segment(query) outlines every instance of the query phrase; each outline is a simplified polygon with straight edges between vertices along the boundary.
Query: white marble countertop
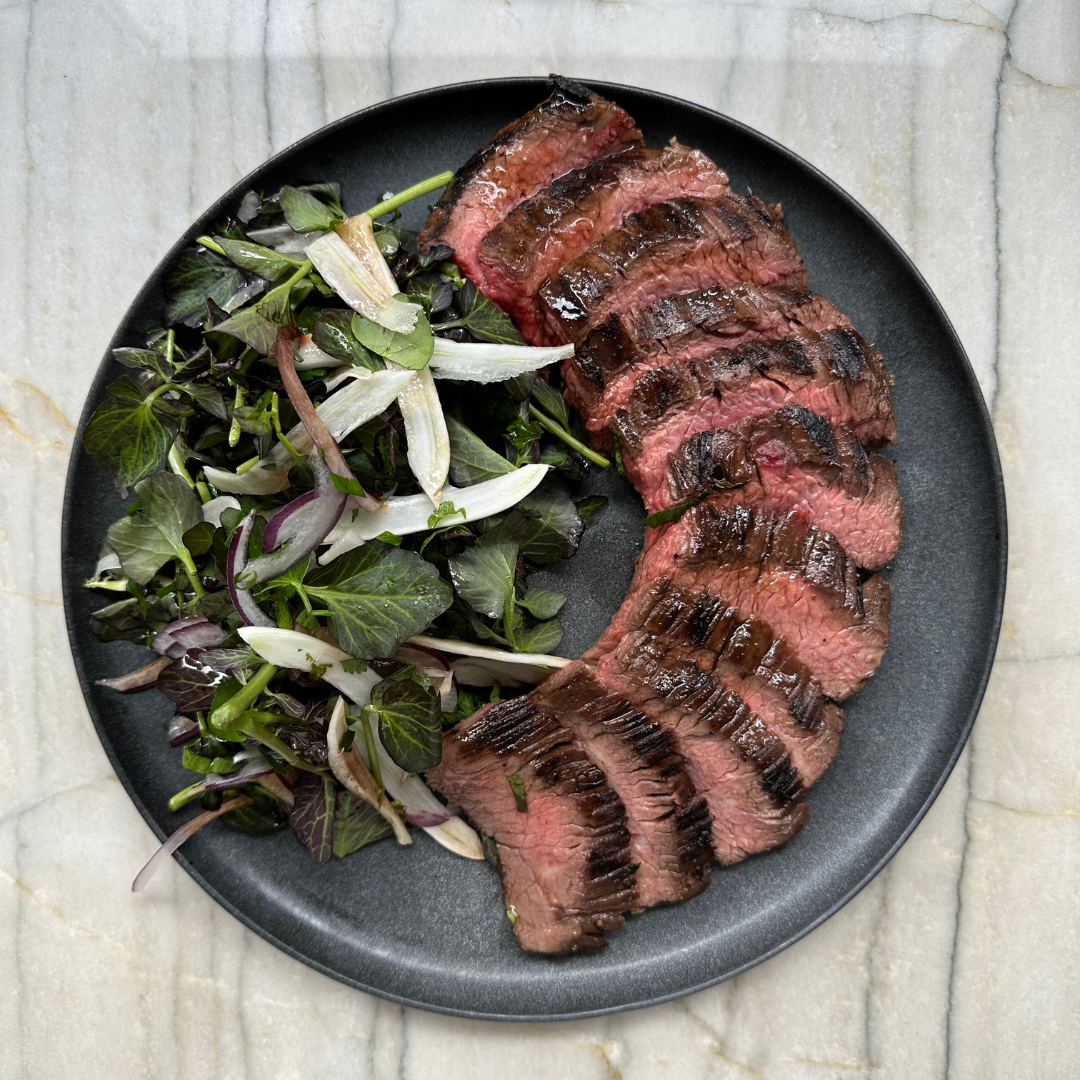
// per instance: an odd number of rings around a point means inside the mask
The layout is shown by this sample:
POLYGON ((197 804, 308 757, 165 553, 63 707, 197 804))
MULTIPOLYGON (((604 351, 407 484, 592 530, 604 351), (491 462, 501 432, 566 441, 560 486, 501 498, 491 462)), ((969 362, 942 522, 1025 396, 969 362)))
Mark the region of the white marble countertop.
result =
POLYGON ((1060 1078, 1080 1072, 1080 658, 1080 471, 1075 464, 1080 385, 1072 370, 1080 340, 1080 6, 1073 0, 608 0, 249 0, 180 2, 9 0, 0 7, 0 312, 0 606, 7 635, 0 666, 0 1078, 182 1077, 577 1078, 1060 1078), (1010 578, 1003 633, 991 685, 970 745, 931 812, 888 868, 844 910, 792 948, 741 977, 675 1004, 600 1020, 536 1026, 467 1022, 404 1009, 351 990, 298 964, 239 925, 173 864, 145 896, 131 897, 129 880, 157 843, 112 773, 82 703, 66 642, 58 572, 61 499, 75 421, 105 344, 140 284, 175 238, 218 194, 271 153, 328 121, 401 92, 465 78, 552 71, 654 87, 727 112, 785 143, 829 173, 884 223, 928 278, 960 332, 993 412, 1010 504, 1010 578))

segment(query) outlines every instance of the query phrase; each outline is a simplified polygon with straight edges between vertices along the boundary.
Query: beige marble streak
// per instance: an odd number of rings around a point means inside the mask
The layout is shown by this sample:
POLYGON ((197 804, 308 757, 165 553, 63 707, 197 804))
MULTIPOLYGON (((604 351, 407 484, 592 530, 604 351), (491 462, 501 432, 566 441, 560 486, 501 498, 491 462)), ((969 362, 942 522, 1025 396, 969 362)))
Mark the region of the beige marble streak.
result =
POLYGON ((1080 9, 1065 0, 935 0, 721 3, 704 0, 385 0, 124 2, 39 0, 0 6, 0 308, 6 333, 0 367, 0 615, 18 639, 0 658, 0 1078, 139 1077, 592 1078, 1064 1077, 1080 1068, 1076 705, 1077 580, 1075 439, 1077 330, 1068 298, 1077 296, 1080 9), (127 884, 156 843, 113 776, 84 710, 67 652, 58 585, 60 503, 72 428, 101 353, 137 287, 192 218, 263 158, 327 121, 388 96, 458 79, 553 71, 651 86, 722 110, 779 139, 825 170, 877 216, 916 260, 956 324, 994 409, 1011 504, 1011 582, 1002 654, 972 747, 926 819, 883 875, 821 929, 755 971, 686 1000, 639 1013, 562 1025, 498 1025, 427 1015, 353 992, 289 959, 240 926, 175 866, 166 867, 147 896, 131 898, 127 884))

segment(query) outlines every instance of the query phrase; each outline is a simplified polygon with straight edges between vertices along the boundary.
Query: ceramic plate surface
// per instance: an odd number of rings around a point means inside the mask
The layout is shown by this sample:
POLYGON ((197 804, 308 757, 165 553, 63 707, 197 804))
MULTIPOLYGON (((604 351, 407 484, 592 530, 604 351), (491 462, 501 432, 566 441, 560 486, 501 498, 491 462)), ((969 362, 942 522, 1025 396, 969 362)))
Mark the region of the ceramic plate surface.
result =
MULTIPOLYGON (((885 573, 893 588, 892 642, 868 688, 846 705, 846 732, 836 761, 811 794, 807 828, 781 849, 716 873, 710 889, 689 902, 633 918, 600 954, 553 961, 524 954, 514 942, 491 867, 455 858, 421 835, 411 849, 383 842, 355 857, 316 867, 286 830, 266 838, 215 825, 199 833, 181 851, 179 861, 210 894, 257 933, 300 960, 348 984, 405 1004, 478 1018, 557 1019, 622 1010, 685 995, 744 970, 790 944, 836 911, 880 870, 925 813, 957 759, 979 706, 994 653, 1005 586, 1006 539, 1004 495, 993 432, 974 375, 941 306, 897 244, 851 197, 796 155, 735 121, 683 101, 620 85, 592 84, 634 115, 651 146, 673 137, 708 154, 728 171, 736 191, 748 185, 768 202, 780 201, 808 268, 812 288, 834 301, 884 356, 894 378, 899 441, 894 455, 907 513, 900 555, 885 573)), ((226 195, 188 230, 141 290, 109 346, 133 345, 160 322, 163 272, 181 248, 238 205, 245 190, 316 180, 339 180, 345 207, 353 213, 426 176, 460 165, 497 130, 547 96, 543 79, 472 83, 436 89, 383 103, 328 126, 274 157, 226 195)), ((63 529, 63 571, 69 635, 88 707, 111 761, 142 815, 161 838, 178 825, 167 798, 191 780, 164 736, 172 705, 156 692, 125 696, 94 686, 94 680, 130 670, 147 654, 132 643, 101 644, 89 631, 89 615, 102 596, 79 587, 92 574, 101 538, 125 508, 109 476, 78 448, 70 464, 63 529)), ((532 580, 567 591, 565 655, 577 655, 598 636, 624 595, 643 533, 641 501, 625 481, 599 469, 583 488, 608 494, 612 507, 572 560, 532 580)), ((105 397, 106 386, 123 372, 108 352, 83 411, 82 424, 105 397)), ((403 224, 419 228, 429 199, 407 207, 403 224)))

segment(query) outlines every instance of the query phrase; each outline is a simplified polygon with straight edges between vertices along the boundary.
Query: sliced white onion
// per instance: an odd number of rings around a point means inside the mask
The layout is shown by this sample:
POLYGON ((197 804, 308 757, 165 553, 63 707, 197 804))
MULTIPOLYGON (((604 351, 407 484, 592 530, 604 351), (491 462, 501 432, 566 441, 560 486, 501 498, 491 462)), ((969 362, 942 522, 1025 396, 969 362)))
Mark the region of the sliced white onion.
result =
MULTIPOLYGON (((374 372, 356 368, 351 384, 326 399, 316 410, 335 440, 339 441, 358 427, 377 416, 391 404, 412 377, 412 372, 396 367, 374 372)), ((271 494, 285 489, 289 485, 288 474, 293 460, 282 444, 278 442, 268 455, 242 474, 207 467, 203 469, 207 479, 217 490, 247 494, 271 494)), ((309 454, 312 448, 311 438, 302 424, 298 424, 287 433, 288 440, 300 454, 309 454)))
POLYGON ((106 547, 103 550, 95 566, 94 577, 98 579, 106 570, 115 570, 120 569, 121 565, 119 557, 110 549, 106 547))
POLYGON ((339 695, 335 703, 328 726, 327 737, 328 763, 334 776, 350 792, 376 809, 393 830, 399 845, 408 845, 412 843, 412 839, 405 825, 384 794, 380 795, 374 779, 367 766, 360 758, 355 749, 355 743, 346 751, 341 750, 341 743, 346 731, 344 698, 339 695))
POLYGON ((226 509, 232 509, 241 510, 241 505, 236 498, 227 495, 217 497, 202 505, 201 510, 203 521, 211 524, 216 527, 221 527, 221 514, 226 509))
MULTIPOLYGON (((245 642, 265 660, 276 666, 310 671, 313 665, 326 668, 321 677, 358 705, 370 704, 370 691, 382 678, 372 670, 351 674, 341 669, 341 661, 351 659, 343 650, 297 631, 275 628, 243 627, 238 632, 245 642)), ((395 764, 378 740, 377 730, 373 730, 384 785, 390 796, 413 808, 441 814, 447 810, 416 774, 407 773, 395 764)), ((449 850, 468 858, 483 858, 482 845, 476 832, 455 816, 443 824, 425 829, 434 839, 449 850)), ((356 739, 353 744, 369 769, 370 762, 362 739, 356 739)))
POLYGON ((303 370, 315 368, 335 368, 347 366, 349 362, 332 356, 321 349, 309 338, 306 342, 299 344, 295 350, 295 357, 294 364, 297 370, 303 370))
POLYGON ((540 347, 458 342, 448 338, 436 337, 432 356, 429 365, 435 378, 440 378, 483 383, 500 382, 569 358, 574 354, 574 346, 540 347))
POLYGON ((453 662, 452 669, 456 678, 464 686, 491 687, 497 682, 503 687, 535 686, 549 676, 555 669, 548 667, 510 663, 500 660, 481 659, 469 657, 461 657, 453 662))
POLYGON ((448 474, 450 458, 450 444, 445 419, 436 387, 430 370, 425 368, 412 374, 397 399, 406 431, 408 464, 421 487, 435 506, 439 505, 448 474))
MULTIPOLYGON (((320 559, 321 564, 329 563, 339 556, 386 532, 402 536, 426 530, 432 513, 431 501, 425 493, 417 495, 385 498, 376 512, 358 511, 354 519, 352 511, 347 509, 338 524, 326 538, 332 546, 320 559)), ((442 493, 443 499, 452 502, 458 513, 444 517, 438 523, 440 528, 467 521, 471 523, 504 511, 514 506, 537 487, 550 467, 542 464, 529 464, 506 474, 464 488, 444 487, 442 493)))
POLYGON ((337 232, 327 233, 306 248, 304 252, 323 278, 348 305, 361 315, 395 332, 407 334, 415 328, 421 307, 417 304, 397 299, 398 288, 372 233, 371 220, 366 214, 357 217, 366 219, 366 230, 363 222, 353 218, 338 228, 349 230, 345 239, 337 232), (356 220, 356 227, 348 228, 356 220))
POLYGON ((271 248, 286 254, 298 254, 302 252, 321 234, 316 231, 306 232, 298 232, 294 230, 288 224, 248 231, 247 236, 253 242, 271 248))
POLYGON ((564 667, 574 662, 570 659, 548 654, 520 653, 453 639, 442 639, 427 635, 417 635, 408 639, 408 643, 446 653, 518 665, 532 665, 551 669, 564 667))

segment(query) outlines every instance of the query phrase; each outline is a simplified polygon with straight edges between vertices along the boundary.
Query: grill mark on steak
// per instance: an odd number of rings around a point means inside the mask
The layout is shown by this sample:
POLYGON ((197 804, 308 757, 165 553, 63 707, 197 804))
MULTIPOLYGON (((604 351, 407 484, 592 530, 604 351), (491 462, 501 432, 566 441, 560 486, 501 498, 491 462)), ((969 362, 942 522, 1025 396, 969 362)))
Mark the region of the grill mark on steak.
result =
POLYGON ((551 954, 596 950, 606 944, 602 933, 622 926, 624 912, 636 906, 633 865, 623 803, 572 733, 526 695, 486 706, 443 737, 443 760, 425 775, 431 786, 457 805, 496 843, 506 904, 517 913, 513 931, 524 949, 551 954), (527 811, 519 812, 507 777, 519 775, 526 791, 527 811))
POLYGON ((696 294, 692 305, 686 297, 669 297, 646 312, 616 316, 590 331, 562 367, 567 397, 577 407, 594 439, 607 440, 606 429, 620 417, 628 426, 627 436, 644 438, 651 426, 661 421, 667 408, 689 408, 697 397, 705 413, 717 410, 726 391, 730 400, 721 411, 735 409, 734 419, 740 418, 738 398, 732 399, 733 392, 769 394, 774 407, 796 400, 838 422, 851 422, 870 445, 896 441, 890 377, 881 359, 851 327, 845 315, 819 296, 741 286, 732 289, 709 289, 696 294), (675 396, 669 405, 649 400, 654 392, 669 385, 675 396), (668 372, 637 393, 637 385, 658 371, 668 372), (692 390, 685 383, 688 376, 699 384, 692 390))
POLYGON ((685 589, 704 589, 728 602, 745 617, 756 616, 770 624, 831 698, 842 700, 860 689, 877 668, 888 641, 889 587, 877 574, 860 586, 855 566, 832 535, 802 522, 793 514, 776 517, 741 506, 715 506, 711 497, 685 513, 681 519, 649 533, 627 597, 594 649, 607 652, 622 636, 635 600, 654 580, 664 577, 685 589))
MULTIPOLYGON (((778 515, 792 511, 802 520, 832 534, 858 566, 878 570, 895 556, 903 528, 903 511, 893 463, 877 454, 868 455, 848 427, 831 428, 827 421, 799 405, 788 405, 778 410, 748 418, 732 426, 698 432, 664 456, 664 444, 655 441, 648 455, 623 456, 627 474, 643 497, 649 513, 718 492, 712 503, 718 506, 739 503, 778 515)), ((680 436, 677 430, 671 432, 672 442, 680 436)))
POLYGON ((836 329, 820 335, 803 329, 797 336, 779 342, 747 341, 733 349, 719 349, 705 358, 676 359, 638 374, 625 404, 616 411, 612 426, 618 435, 629 467, 648 468, 693 434, 713 428, 729 426, 749 417, 787 405, 800 405, 826 419, 830 424, 849 426, 862 443, 872 446, 895 441, 895 422, 889 377, 881 360, 853 330, 836 329), (852 351, 860 357, 857 366, 851 362, 852 351))
POLYGON ((483 290, 482 268, 476 257, 483 236, 520 203, 559 176, 596 159, 642 142, 640 132, 626 111, 578 83, 554 75, 549 78, 552 95, 522 117, 508 125, 456 172, 453 180, 434 207, 417 242, 421 253, 441 245, 450 247, 461 270, 483 290))
POLYGON ((714 200, 682 198, 651 206, 633 215, 568 264, 539 290, 546 321, 545 337, 550 343, 579 342, 589 330, 619 312, 632 312, 647 308, 664 296, 744 281, 760 285, 778 285, 803 290, 807 287, 805 266, 784 224, 780 206, 768 206, 755 196, 728 194, 714 200))
MULTIPOLYGON (((624 624, 626 632, 643 631, 679 648, 693 650, 698 663, 724 686, 738 694, 785 746, 806 787, 816 783, 836 755, 843 728, 843 711, 826 697, 821 687, 764 620, 755 617, 745 618, 724 600, 704 590, 683 590, 663 577, 649 584, 635 601, 624 624)), ((597 663, 608 649, 603 638, 581 658, 588 663, 597 663)))
POLYGON ((481 240, 479 256, 488 296, 509 313, 528 342, 543 340, 542 315, 537 294, 543 282, 629 215, 666 200, 688 195, 713 200, 728 191, 727 176, 703 154, 672 141, 664 149, 631 148, 568 173, 520 204, 481 240))
POLYGON ((721 686, 717 679, 666 641, 643 632, 628 633, 614 651, 604 656, 595 668, 597 678, 613 692, 621 695, 675 733, 693 782, 705 796, 712 816, 713 846, 717 861, 727 865, 784 842, 804 825, 808 812, 800 779, 781 743, 735 693, 721 686))
POLYGON ((631 860, 637 864, 638 909, 687 899, 707 887, 712 863, 711 826, 707 804, 691 783, 683 759, 670 732, 619 697, 611 695, 579 661, 550 676, 530 696, 535 703, 574 733, 624 802, 631 839, 631 860))

